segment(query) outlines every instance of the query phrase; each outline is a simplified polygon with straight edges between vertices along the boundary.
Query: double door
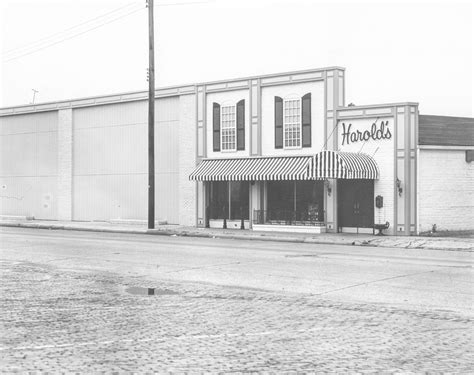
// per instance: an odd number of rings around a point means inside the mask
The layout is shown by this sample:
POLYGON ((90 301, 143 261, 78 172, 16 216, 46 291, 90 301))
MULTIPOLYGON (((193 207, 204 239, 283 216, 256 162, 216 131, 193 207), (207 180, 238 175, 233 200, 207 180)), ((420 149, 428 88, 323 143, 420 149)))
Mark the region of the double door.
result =
POLYGON ((338 180, 338 226, 340 227, 367 228, 373 228, 374 220, 374 187, 373 180, 359 180, 338 180))

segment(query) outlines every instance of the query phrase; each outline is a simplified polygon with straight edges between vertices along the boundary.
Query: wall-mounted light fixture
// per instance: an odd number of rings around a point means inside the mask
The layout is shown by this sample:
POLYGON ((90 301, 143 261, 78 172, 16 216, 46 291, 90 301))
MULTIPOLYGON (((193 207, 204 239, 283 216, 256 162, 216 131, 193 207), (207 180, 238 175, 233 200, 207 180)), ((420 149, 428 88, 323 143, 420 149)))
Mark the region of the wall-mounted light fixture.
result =
POLYGON ((397 178, 396 182, 396 186, 398 191, 399 196, 401 197, 403 190, 402 184, 401 180, 397 178))
POLYGON ((331 196, 332 191, 332 187, 330 182, 327 178, 325 181, 324 179, 324 186, 326 187, 328 196, 331 196))

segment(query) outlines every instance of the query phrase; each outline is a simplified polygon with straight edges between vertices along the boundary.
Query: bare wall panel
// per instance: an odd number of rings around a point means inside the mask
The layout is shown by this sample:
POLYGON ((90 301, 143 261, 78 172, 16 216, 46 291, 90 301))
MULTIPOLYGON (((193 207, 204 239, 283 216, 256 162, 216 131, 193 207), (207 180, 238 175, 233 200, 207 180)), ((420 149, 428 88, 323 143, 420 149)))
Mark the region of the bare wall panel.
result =
MULTIPOLYGON (((73 154, 73 220, 83 220, 138 219, 146 221, 147 215, 148 154, 147 149, 147 103, 143 101, 128 103, 123 103, 75 109, 73 113, 74 139, 73 154)), ((179 223, 178 204, 178 150, 179 98, 156 99, 155 130, 155 178, 156 182, 155 193, 155 214, 157 219, 165 219, 172 223, 179 223)))
POLYGON ((57 219, 57 213, 57 128, 58 122, 57 111, 0 117, 0 215, 33 216, 38 219, 57 219))

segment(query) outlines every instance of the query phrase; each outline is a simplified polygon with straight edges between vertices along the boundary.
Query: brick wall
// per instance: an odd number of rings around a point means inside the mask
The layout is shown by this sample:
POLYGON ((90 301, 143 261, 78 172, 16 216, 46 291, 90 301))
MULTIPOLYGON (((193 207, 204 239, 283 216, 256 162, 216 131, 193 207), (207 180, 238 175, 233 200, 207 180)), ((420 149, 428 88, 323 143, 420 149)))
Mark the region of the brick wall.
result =
POLYGON ((178 164, 179 174, 178 178, 179 196, 179 224, 192 226, 196 225, 196 182, 189 180, 189 176, 196 167, 196 99, 195 95, 185 95, 180 96, 179 109, 180 116, 179 123, 179 160, 178 164))
POLYGON ((419 232, 427 231, 432 229, 433 224, 436 224, 438 230, 453 230, 474 229, 474 162, 469 163, 465 162, 465 151, 451 150, 431 150, 421 149, 419 155, 419 232))

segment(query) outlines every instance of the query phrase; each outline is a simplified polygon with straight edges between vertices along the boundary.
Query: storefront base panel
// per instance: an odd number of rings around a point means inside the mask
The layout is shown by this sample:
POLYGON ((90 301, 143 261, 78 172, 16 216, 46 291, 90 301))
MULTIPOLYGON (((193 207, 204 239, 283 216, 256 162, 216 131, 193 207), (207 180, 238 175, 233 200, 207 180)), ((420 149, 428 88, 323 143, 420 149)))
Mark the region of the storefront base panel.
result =
POLYGON ((318 234, 327 232, 325 226, 308 226, 286 225, 275 225, 257 224, 253 224, 253 230, 259 231, 278 232, 286 232, 303 233, 318 234))
POLYGON ((370 228, 365 228, 347 227, 343 227, 339 229, 341 233, 347 233, 366 234, 374 234, 374 229, 370 228))
MULTIPOLYGON (((227 229, 241 229, 241 220, 228 220, 226 221, 227 229)), ((224 220, 222 219, 215 219, 209 221, 209 227, 212 228, 221 229, 223 228, 224 220)), ((244 227, 245 229, 249 229, 249 222, 248 220, 244 220, 244 227)))

